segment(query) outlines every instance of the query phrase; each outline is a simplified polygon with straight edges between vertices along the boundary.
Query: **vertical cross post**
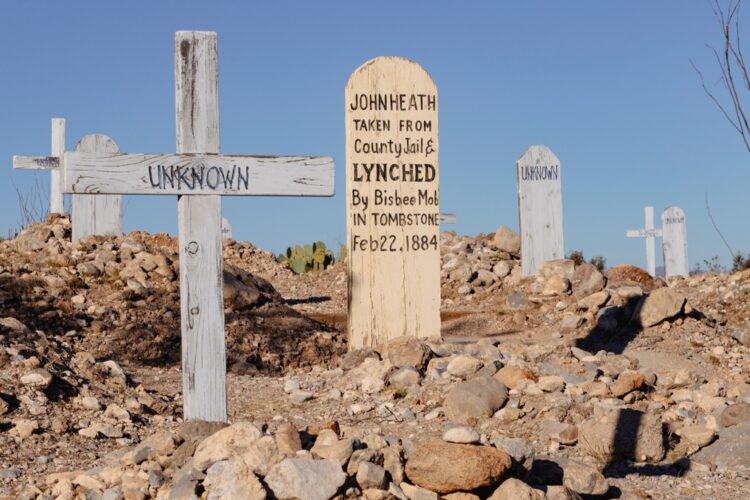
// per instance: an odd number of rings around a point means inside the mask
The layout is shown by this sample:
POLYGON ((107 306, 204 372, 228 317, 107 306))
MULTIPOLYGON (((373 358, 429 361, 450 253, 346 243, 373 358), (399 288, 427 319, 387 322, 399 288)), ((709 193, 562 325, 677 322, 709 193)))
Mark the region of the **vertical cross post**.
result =
MULTIPOLYGON (((221 197, 217 195, 180 195, 178 201, 183 391, 185 420, 198 419, 213 421, 227 421, 227 409, 225 375, 226 369, 223 298, 223 274, 221 197)), ((218 60, 217 37, 215 32, 176 32, 175 37, 176 134, 176 153, 219 153, 218 60)))
MULTIPOLYGON (((50 169, 50 186, 49 213, 64 214, 64 195, 62 189, 62 182, 60 168, 50 169)), ((63 156, 65 148, 65 120, 60 118, 52 118, 51 152, 51 156, 59 158, 63 156)))
POLYGON ((655 276, 656 272, 655 263, 656 256, 655 249, 655 237, 662 237, 662 231, 654 228, 654 208, 651 206, 645 206, 645 228, 636 230, 626 230, 626 237, 638 237, 645 238, 646 242, 646 263, 647 271, 651 276, 655 276))

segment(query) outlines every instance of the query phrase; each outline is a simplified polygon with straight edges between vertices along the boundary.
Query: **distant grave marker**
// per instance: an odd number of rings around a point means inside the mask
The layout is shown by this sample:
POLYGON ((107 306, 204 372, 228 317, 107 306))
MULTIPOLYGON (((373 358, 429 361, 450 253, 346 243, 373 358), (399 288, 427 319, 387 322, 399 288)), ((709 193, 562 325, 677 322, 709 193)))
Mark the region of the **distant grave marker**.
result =
POLYGON ((233 238, 232 227, 230 223, 226 218, 222 217, 222 231, 221 229, 223 239, 227 239, 227 238, 231 239, 233 238))
POLYGON ((13 156, 13 168, 17 169, 50 170, 50 176, 49 213, 64 214, 64 195, 62 189, 61 178, 59 166, 59 159, 64 152, 65 144, 65 120, 60 118, 52 118, 51 123, 51 152, 50 157, 13 156))
POLYGON ((455 214, 451 213, 441 213, 440 216, 440 224, 454 224, 457 222, 457 218, 455 214))
POLYGON ((177 139, 177 154, 134 154, 74 152, 64 154, 64 191, 79 194, 141 194, 178 195, 178 210, 184 419, 227 420, 225 377, 226 369, 224 326, 221 195, 333 196, 334 187, 334 163, 331 157, 230 156, 219 155, 218 54, 216 32, 176 32, 174 41, 177 139))
POLYGON ((655 276, 656 270, 655 259, 656 261, 655 244, 655 237, 662 237, 662 231, 654 228, 654 210, 652 206, 645 206, 645 228, 634 230, 626 230, 626 237, 636 237, 645 238, 646 244, 646 253, 647 271, 651 276, 655 276))
MULTIPOLYGON (((104 195, 76 194, 71 197, 71 217, 73 222, 72 235, 72 240, 76 241, 86 236, 95 235, 122 235, 122 195, 104 195)), ((109 137, 99 134, 84 136, 75 147, 75 152, 88 153, 119 153, 119 149, 116 143, 109 137)))
MULTIPOLYGON (((84 194, 75 194, 71 198, 72 240, 76 241, 84 236, 111 234, 122 235, 122 204, 120 195, 100 196, 96 197, 84 194)), ((64 195, 62 183, 62 171, 60 161, 65 152, 65 120, 54 118, 52 122, 52 151, 50 157, 14 156, 13 161, 14 168, 25 169, 50 169, 50 213, 64 213, 64 195)), ((112 139, 103 135, 96 134, 83 137, 76 147, 77 152, 119 152, 118 147, 112 139)))
POLYGON ((677 276, 689 276, 689 269, 687 247, 686 222, 684 211, 679 207, 673 206, 665 209, 661 215, 663 251, 665 271, 666 277, 677 276))
POLYGON ((352 73, 345 91, 346 123, 346 155, 347 237, 349 249, 349 349, 378 345, 400 336, 440 336, 440 300, 438 118, 438 98, 436 86, 427 72, 416 63, 400 57, 379 57, 365 63, 352 73))
POLYGON ((541 145, 531 145, 518 160, 516 165, 521 242, 521 252, 522 270, 524 276, 536 275, 541 264, 546 261, 564 258, 563 222, 563 213, 561 187, 561 162, 548 147, 541 145))

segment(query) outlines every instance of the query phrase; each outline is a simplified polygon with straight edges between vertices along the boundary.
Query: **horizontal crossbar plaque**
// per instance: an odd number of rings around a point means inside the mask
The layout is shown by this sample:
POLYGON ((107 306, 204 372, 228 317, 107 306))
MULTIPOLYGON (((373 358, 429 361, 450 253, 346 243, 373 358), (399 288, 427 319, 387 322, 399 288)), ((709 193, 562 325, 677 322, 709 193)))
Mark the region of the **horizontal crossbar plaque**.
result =
POLYGON ((316 196, 332 196, 334 192, 334 161, 332 157, 296 156, 268 156, 193 154, 120 154, 64 153, 64 191, 72 193, 103 194, 169 194, 180 195, 203 194, 234 195, 316 196))

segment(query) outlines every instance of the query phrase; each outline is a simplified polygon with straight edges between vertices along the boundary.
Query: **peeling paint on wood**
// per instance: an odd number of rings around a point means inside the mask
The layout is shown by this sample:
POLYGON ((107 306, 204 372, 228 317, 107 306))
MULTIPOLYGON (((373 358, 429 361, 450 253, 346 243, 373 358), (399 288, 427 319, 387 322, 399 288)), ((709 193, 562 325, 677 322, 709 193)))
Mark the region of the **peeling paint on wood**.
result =
MULTIPOLYGON (((71 199, 72 237, 73 242, 90 235, 122 235, 122 195, 106 195, 74 194, 71 199)), ((101 134, 92 134, 82 138, 76 146, 75 150, 79 153, 119 153, 119 149, 116 143, 110 138, 101 134)), ((69 177, 64 165, 63 170, 63 183, 69 177)))
MULTIPOLYGON (((198 419, 210 421, 227 421, 225 336, 224 331, 222 241, 221 228, 221 198, 218 194, 197 196, 179 196, 178 201, 182 354, 184 416, 186 420, 198 419)), ((219 154, 219 121, 217 35, 212 32, 177 32, 175 36, 176 141, 177 153, 219 154)))
POLYGON ((306 196, 332 196, 334 192, 334 160, 330 157, 226 155, 208 154, 99 154, 65 153, 65 191, 76 193, 162 194, 191 194, 306 196))
POLYGON ((561 183, 561 162, 548 147, 541 145, 533 145, 526 150, 516 162, 519 214, 521 237, 521 256, 523 276, 535 276, 541 264, 546 261, 564 258, 563 223, 563 213, 561 183))
POLYGON ((399 57, 378 57, 361 66, 351 75, 345 91, 346 147, 347 238, 349 249, 349 347, 375 346, 399 336, 440 337, 440 303, 438 113, 437 88, 427 72, 416 63, 399 57))

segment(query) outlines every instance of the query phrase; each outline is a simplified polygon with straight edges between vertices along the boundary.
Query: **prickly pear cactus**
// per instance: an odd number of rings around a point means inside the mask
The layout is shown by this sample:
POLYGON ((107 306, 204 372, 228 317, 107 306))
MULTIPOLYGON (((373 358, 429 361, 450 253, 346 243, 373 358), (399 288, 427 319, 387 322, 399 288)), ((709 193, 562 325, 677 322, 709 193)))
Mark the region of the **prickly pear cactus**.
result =
POLYGON ((323 270, 334 262, 334 255, 328 250, 323 242, 319 241, 312 244, 306 244, 302 246, 297 245, 292 247, 288 247, 285 255, 280 255, 277 259, 278 263, 286 262, 291 270, 297 274, 314 270, 323 270))

